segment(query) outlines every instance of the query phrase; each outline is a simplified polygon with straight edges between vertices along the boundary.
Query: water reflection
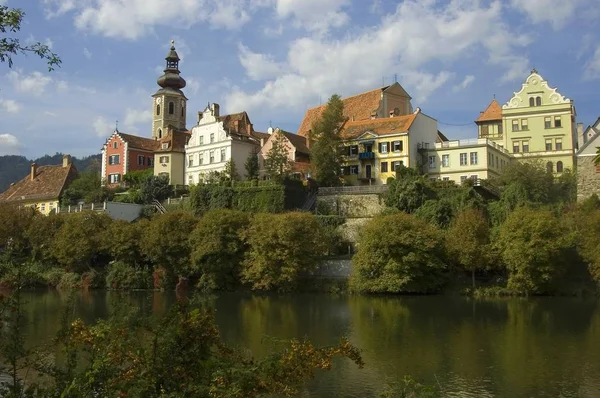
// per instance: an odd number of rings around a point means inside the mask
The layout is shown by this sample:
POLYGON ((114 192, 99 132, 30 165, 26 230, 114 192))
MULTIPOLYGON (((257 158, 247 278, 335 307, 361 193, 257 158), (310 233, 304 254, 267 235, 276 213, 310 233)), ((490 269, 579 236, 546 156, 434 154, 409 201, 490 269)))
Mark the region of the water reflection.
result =
MULTIPOLYGON (((280 296, 229 293, 204 298, 203 305, 214 307, 216 319, 224 341, 250 350, 257 355, 266 355, 273 347, 272 339, 309 338, 319 345, 333 344, 342 336, 349 336, 352 342, 362 349, 366 367, 361 370, 348 361, 339 361, 331 372, 321 372, 317 378, 306 386, 303 396, 318 397, 374 397, 385 382, 410 374, 417 379, 440 386, 447 397, 600 397, 600 311, 597 301, 559 298, 476 301, 462 298, 434 297, 385 297, 339 296, 304 294, 280 296)), ((153 292, 136 292, 123 295, 115 292, 85 292, 75 298, 73 312, 88 322, 104 317, 120 305, 136 306, 146 313, 164 314, 174 301, 174 294, 153 292)), ((28 346, 39 345, 50 340, 60 326, 60 319, 68 299, 67 295, 52 291, 26 293, 29 325, 26 338, 28 346)))

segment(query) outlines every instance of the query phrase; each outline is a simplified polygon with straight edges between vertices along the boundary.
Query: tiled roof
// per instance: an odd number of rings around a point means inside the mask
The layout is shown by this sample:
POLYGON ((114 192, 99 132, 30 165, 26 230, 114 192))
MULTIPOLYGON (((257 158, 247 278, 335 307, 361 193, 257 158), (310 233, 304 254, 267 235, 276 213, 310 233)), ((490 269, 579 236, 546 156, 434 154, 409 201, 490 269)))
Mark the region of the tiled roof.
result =
POLYGON ((244 110, 243 112, 226 115, 218 117, 219 121, 223 122, 223 128, 232 130, 240 134, 246 134, 246 124, 249 123, 249 118, 246 112, 244 110), (236 120, 238 123, 238 127, 236 130, 235 124, 236 120))
POLYGON ((485 111, 483 111, 475 122, 494 121, 502 120, 502 108, 495 98, 494 98, 485 111))
POLYGON ((185 152, 185 146, 187 143, 192 132, 183 130, 179 130, 169 127, 167 135, 157 141, 159 146, 154 152, 185 152), (168 145, 167 148, 162 147, 165 143, 168 145))
POLYGON ((437 142, 445 142, 449 141, 447 137, 440 131, 438 129, 437 134, 437 142))
POLYGON ((256 131, 252 131, 251 134, 252 137, 256 139, 260 144, 260 139, 264 140, 265 143, 271 135, 267 133, 258 132, 256 131))
MULTIPOLYGON (((376 112, 380 105, 382 93, 388 86, 380 88, 342 99, 344 106, 344 110, 343 114, 351 121, 357 121, 371 118, 373 112, 376 112)), ((326 106, 325 104, 320 106, 308 109, 300 126, 297 133, 298 135, 306 137, 314 122, 319 119, 326 106)))
POLYGON ((283 134, 291 143, 295 148, 297 152, 303 153, 306 154, 310 154, 310 152, 307 146, 306 139, 306 137, 299 136, 299 135, 282 130, 278 131, 283 134))
POLYGON ((149 151, 153 151, 159 148, 159 143, 157 140, 136 136, 119 132, 117 133, 122 139, 128 143, 129 148, 144 150, 149 151))
POLYGON ((341 135, 343 139, 353 139, 368 131, 380 136, 382 135, 395 134, 407 132, 417 116, 418 112, 409 115, 356 121, 349 121, 342 127, 341 135))
POLYGON ((76 177, 77 171, 74 165, 70 164, 64 168, 62 165, 38 166, 33 181, 30 173, 20 181, 10 186, 5 192, 0 194, 0 201, 14 202, 21 201, 28 201, 48 199, 58 199, 66 186, 76 177))

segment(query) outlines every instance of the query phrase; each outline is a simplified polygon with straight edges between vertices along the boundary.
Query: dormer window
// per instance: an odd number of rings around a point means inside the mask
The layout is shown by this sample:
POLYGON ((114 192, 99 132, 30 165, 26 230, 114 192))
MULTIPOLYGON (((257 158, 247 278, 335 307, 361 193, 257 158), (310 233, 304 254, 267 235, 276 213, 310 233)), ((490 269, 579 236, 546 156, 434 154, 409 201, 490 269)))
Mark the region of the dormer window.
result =
POLYGON ((113 148, 116 149, 118 148, 118 142, 114 141, 116 142, 113 142, 113 148))
POLYGON ((169 145, 168 143, 162 143, 162 149, 168 149, 169 145))

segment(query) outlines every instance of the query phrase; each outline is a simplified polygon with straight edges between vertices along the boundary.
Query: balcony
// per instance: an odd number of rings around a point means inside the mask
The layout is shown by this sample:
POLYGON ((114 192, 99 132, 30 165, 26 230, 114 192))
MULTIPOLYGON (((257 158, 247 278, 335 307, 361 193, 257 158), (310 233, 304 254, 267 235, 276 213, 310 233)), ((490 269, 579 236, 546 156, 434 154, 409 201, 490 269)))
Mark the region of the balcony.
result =
POLYGON ((362 152, 360 153, 359 154, 359 160, 371 160, 375 159, 375 155, 374 152, 362 152))

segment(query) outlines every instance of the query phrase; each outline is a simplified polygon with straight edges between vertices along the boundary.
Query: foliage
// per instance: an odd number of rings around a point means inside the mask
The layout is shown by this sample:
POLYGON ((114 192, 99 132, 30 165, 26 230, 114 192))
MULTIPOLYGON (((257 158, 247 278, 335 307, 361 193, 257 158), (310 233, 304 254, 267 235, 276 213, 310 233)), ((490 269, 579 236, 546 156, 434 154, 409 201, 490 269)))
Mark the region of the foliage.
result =
POLYGON ((142 263, 143 261, 140 244, 144 230, 148 227, 149 222, 147 220, 131 223, 121 220, 115 220, 104 230, 103 243, 106 248, 108 253, 112 259, 119 262, 123 262, 131 266, 142 263))
POLYGON ((312 124, 309 140, 311 141, 311 163, 313 167, 317 182, 321 186, 336 186, 340 185, 341 177, 340 173, 342 162, 342 141, 340 133, 340 129, 345 119, 343 114, 344 106, 342 101, 339 95, 335 94, 330 97, 320 118, 312 124))
POLYGON ((127 174, 123 175, 123 182, 126 183, 128 188, 133 189, 140 189, 144 183, 146 183, 154 174, 153 168, 149 168, 142 170, 136 170, 127 172, 127 174))
POLYGON ((234 160, 232 158, 226 162, 225 166, 224 173, 226 177, 229 182, 238 181, 240 178, 239 174, 238 174, 234 160))
POLYGON ((29 250, 29 243, 26 237, 25 233, 31 224, 36 214, 34 210, 30 208, 19 208, 13 205, 0 203, 0 255, 10 249, 11 257, 21 258, 27 255, 29 250))
POLYGON ((385 196, 385 204, 390 207, 393 207, 408 214, 416 212, 427 200, 436 198, 430 186, 428 179, 425 175, 419 175, 416 170, 400 166, 397 171, 397 178, 390 183, 388 192, 385 196))
POLYGON ((596 147, 596 154, 593 160, 593 161, 596 166, 600 166, 600 147, 596 147))
POLYGON ((61 275, 60 281, 57 286, 56 285, 57 289, 65 291, 81 288, 81 277, 79 274, 72 272, 66 272, 61 275))
POLYGON ((276 289, 282 291, 287 291, 294 288, 300 276, 316 268, 320 257, 326 249, 319 224, 312 215, 305 213, 285 213, 283 214, 258 214, 254 216, 245 234, 245 240, 249 246, 244 262, 241 276, 243 281, 250 284, 254 290, 267 290, 276 289))
POLYGON ((593 205, 589 202, 584 205, 585 210, 581 210, 581 216, 577 218, 577 225, 580 229, 579 236, 579 242, 578 251, 582 257, 588 264, 589 273, 594 281, 600 284, 600 210, 597 206, 595 210, 587 210, 593 205))
POLYGON ((36 214, 31 221, 29 226, 25 232, 25 236, 27 239, 31 248, 31 258, 36 261, 46 262, 48 265, 54 264, 58 261, 53 257, 51 248, 54 240, 57 234, 64 222, 64 217, 61 215, 55 215, 45 216, 40 214, 36 214))
POLYGON ((490 231, 488 223, 483 214, 479 210, 469 209, 458 214, 452 226, 448 231, 446 235, 446 247, 449 258, 453 259, 464 270, 471 271, 473 289, 475 286, 475 271, 479 269, 483 269, 487 268, 490 238, 490 231))
POLYGON ((80 272, 84 271, 93 265, 96 261, 105 256, 105 249, 103 232, 110 224, 112 220, 107 214, 88 211, 79 213, 70 214, 65 218, 52 243, 50 255, 57 260, 58 264, 71 271, 80 272))
POLYGON ((171 191, 169 184, 169 176, 152 176, 141 183, 140 193, 143 203, 150 203, 154 200, 163 201, 168 198, 171 191))
POLYGON ((348 254, 349 251, 348 246, 351 244, 346 240, 345 240, 340 230, 340 228, 346 221, 345 217, 337 216, 318 215, 314 217, 321 227, 323 236, 324 243, 328 245, 327 254, 332 255, 343 255, 348 254))
POLYGON ((109 264, 106 275, 106 285, 107 289, 118 290, 145 289, 152 288, 152 278, 150 270, 147 267, 143 268, 140 266, 132 266, 128 263, 121 261, 114 261, 109 264))
POLYGON ((249 214, 225 209, 218 209, 207 212, 198 223, 190 236, 192 274, 200 277, 199 285, 204 289, 211 290, 230 289, 234 287, 239 280, 240 267, 246 248, 243 238, 243 233, 249 223, 249 214))
POLYGON ((404 213, 377 216, 365 225, 357 243, 358 249, 352 260, 352 273, 350 283, 352 289, 359 292, 376 293, 430 293, 438 291, 444 285, 446 266, 444 256, 444 248, 442 236, 438 230, 413 216, 404 213))
POLYGON ((440 394, 433 388, 417 382, 409 376, 405 376, 402 381, 388 384, 384 390, 378 396, 378 398, 435 398, 440 397, 440 394))
POLYGON ((244 165, 246 173, 246 180, 255 180, 259 178, 259 167, 258 154, 255 149, 250 153, 249 153, 244 165))
MULTIPOLYGON (((60 65, 62 61, 57 54, 53 53, 48 45, 37 42, 30 44, 22 45, 18 38, 10 37, 0 37, 0 62, 7 62, 10 69, 13 65, 13 56, 21 54, 33 53, 47 62, 48 70, 51 71, 56 67, 60 65)), ((21 9, 15 9, 0 5, 0 31, 4 36, 6 33, 13 34, 19 32, 21 28, 25 14, 21 9)))
POLYGON ((176 275, 187 275, 190 271, 189 267, 190 249, 188 239, 190 234, 196 226, 197 220, 194 216, 184 212, 170 212, 154 217, 152 221, 148 223, 142 234, 140 245, 142 254, 156 267, 164 267, 171 276, 176 275))
POLYGON ((272 141, 272 148, 267 152, 264 166, 268 176, 271 179, 280 182, 288 178, 290 178, 294 170, 294 162, 289 159, 289 149, 287 145, 287 140, 282 133, 273 133, 277 135, 272 141))
POLYGON ((569 255, 573 254, 569 249, 572 245, 571 237, 561 225, 560 220, 548 210, 536 210, 525 208, 519 208, 510 214, 505 222, 500 228, 496 243, 501 250, 501 255, 509 273, 508 287, 516 292, 525 294, 548 293, 554 292, 569 263, 569 255))
POLYGON ((78 177, 69 184, 62 194, 61 202, 66 205, 74 205, 81 201, 88 203, 97 203, 105 201, 109 196, 109 190, 102 186, 102 181, 99 173, 89 172, 84 172, 78 173, 78 177))

